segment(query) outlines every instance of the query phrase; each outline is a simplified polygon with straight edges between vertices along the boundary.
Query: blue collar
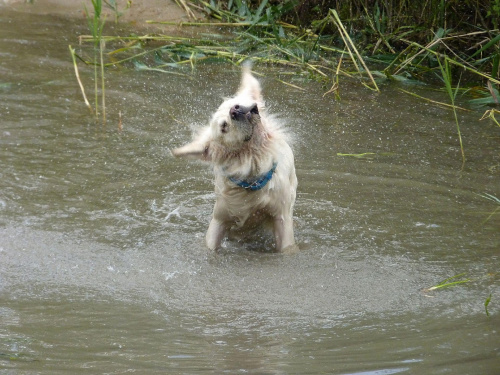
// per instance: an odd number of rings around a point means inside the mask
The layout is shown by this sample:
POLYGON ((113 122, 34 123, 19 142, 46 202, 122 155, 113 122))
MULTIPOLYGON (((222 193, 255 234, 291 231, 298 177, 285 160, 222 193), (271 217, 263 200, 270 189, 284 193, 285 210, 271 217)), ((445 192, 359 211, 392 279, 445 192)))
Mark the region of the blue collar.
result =
POLYGON ((262 189, 271 179, 277 167, 277 163, 275 162, 270 170, 266 173, 254 180, 249 180, 251 181, 237 179, 233 177, 229 176, 228 177, 229 180, 239 186, 247 190, 256 191, 262 189))

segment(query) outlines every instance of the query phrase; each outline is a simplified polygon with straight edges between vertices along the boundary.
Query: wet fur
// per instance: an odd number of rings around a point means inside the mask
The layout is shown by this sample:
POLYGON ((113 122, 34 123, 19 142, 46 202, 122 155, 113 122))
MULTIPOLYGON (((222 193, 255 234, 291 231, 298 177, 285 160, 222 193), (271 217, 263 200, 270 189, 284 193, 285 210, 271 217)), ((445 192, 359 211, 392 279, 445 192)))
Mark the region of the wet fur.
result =
POLYGON ((212 163, 214 167, 216 200, 211 221, 206 236, 206 245, 214 251, 219 248, 223 239, 231 229, 253 229, 261 223, 271 223, 275 239, 276 251, 289 252, 296 250, 293 229, 293 208, 296 195, 297 181, 294 164, 294 157, 286 136, 277 120, 267 114, 261 92, 260 85, 248 66, 243 68, 241 84, 236 95, 224 101, 213 115, 209 126, 203 128, 191 143, 171 151, 174 156, 202 160, 212 163), (272 167, 277 162, 277 167, 270 181, 261 190, 248 191, 229 180, 228 176, 240 179, 251 179, 267 173, 272 167))

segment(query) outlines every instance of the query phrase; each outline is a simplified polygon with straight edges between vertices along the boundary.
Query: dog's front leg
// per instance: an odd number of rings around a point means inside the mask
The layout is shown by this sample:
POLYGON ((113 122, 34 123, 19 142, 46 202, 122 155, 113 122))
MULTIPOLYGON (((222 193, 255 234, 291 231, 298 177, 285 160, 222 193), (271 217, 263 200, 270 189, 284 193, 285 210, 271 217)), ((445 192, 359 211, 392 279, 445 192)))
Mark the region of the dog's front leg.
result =
POLYGON ((222 241, 226 234, 227 230, 226 226, 223 222, 213 218, 212 219, 206 234, 206 243, 207 247, 211 250, 217 250, 220 246, 222 241))
POLYGON ((276 250, 278 252, 294 253, 294 252, 298 251, 298 247, 296 246, 294 238, 293 223, 293 219, 291 215, 279 215, 274 218, 274 231, 276 250))

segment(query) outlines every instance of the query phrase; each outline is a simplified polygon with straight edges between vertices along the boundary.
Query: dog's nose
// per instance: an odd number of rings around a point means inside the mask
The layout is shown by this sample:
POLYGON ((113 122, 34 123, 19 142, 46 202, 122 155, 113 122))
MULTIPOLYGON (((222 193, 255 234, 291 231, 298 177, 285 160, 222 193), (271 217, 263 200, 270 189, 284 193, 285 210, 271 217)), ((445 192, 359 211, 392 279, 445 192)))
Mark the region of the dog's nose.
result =
POLYGON ((237 120, 244 116, 244 113, 239 105, 234 105, 230 110, 230 116, 233 120, 237 120))
POLYGON ((249 107, 245 107, 237 104, 230 109, 230 115, 232 119, 238 120, 245 116, 246 117, 250 117, 252 113, 253 114, 258 114, 257 104, 255 104, 249 107))

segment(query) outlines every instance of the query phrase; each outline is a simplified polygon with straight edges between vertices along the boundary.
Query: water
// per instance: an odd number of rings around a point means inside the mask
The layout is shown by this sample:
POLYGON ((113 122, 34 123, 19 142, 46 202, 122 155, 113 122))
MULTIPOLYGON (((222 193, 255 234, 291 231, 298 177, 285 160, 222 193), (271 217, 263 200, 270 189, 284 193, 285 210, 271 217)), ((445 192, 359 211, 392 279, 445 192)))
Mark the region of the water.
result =
MULTIPOLYGON (((278 69, 257 66, 271 110, 287 120, 293 134, 299 187, 295 215, 297 240, 302 251, 293 257, 274 254, 268 238, 257 238, 254 243, 226 242, 219 255, 209 254, 202 243, 214 200, 210 169, 204 165, 171 158, 168 149, 189 141, 193 126, 204 124, 223 97, 235 92, 239 77, 237 69, 221 64, 200 65, 190 78, 119 68, 107 70, 108 121, 105 128, 94 123, 85 108, 74 74, 68 50, 86 30, 79 22, 1 10, 0 24, 0 374, 139 373, 149 374, 240 373, 263 374, 498 374, 500 369, 499 308, 499 217, 494 203, 477 195, 487 193, 500 196, 499 128, 486 121, 479 121, 483 111, 459 113, 467 160, 463 172, 453 113, 399 92, 399 86, 386 84, 378 95, 345 80, 340 103, 322 95, 327 89, 313 82, 298 82, 306 91, 294 91, 273 80, 281 75, 278 69), (474 281, 431 293, 423 290, 461 272, 474 281), (483 303, 491 293, 488 318, 483 303), (369 153, 360 158, 337 155, 369 153), (117 130, 121 111, 123 131, 117 130)), ((443 102, 447 96, 428 87, 410 89, 443 102)), ((93 71, 80 66, 83 81, 91 93, 93 71)))

